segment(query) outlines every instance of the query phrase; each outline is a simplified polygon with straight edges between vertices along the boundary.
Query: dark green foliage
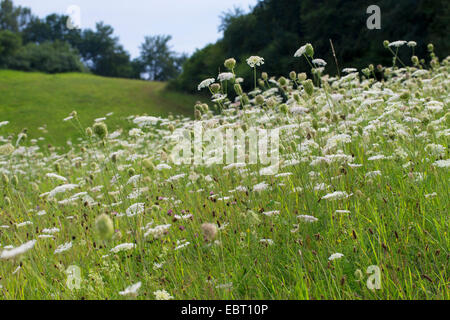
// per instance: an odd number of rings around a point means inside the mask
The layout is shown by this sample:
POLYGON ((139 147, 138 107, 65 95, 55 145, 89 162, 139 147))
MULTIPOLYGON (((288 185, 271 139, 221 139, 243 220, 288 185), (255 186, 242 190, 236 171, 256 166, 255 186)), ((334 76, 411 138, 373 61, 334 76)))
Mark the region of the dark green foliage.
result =
POLYGON ((21 48, 20 52, 19 52, 9 59, 7 63, 9 68, 17 70, 30 71, 39 71, 49 73, 78 72, 84 71, 84 67, 76 50, 74 50, 68 43, 57 41, 52 42, 46 42, 39 44, 30 43, 21 48))
POLYGON ((159 81, 166 81, 174 78, 180 74, 181 70, 181 65, 186 61, 187 57, 184 55, 179 56, 171 50, 168 43, 173 38, 168 35, 158 35, 156 36, 147 36, 144 42, 141 46, 141 54, 139 61, 142 73, 146 74, 148 80, 159 81))
POLYGON ((113 35, 114 29, 110 26, 103 23, 96 23, 96 30, 87 29, 82 31, 78 41, 71 44, 79 50, 84 62, 88 65, 94 74, 112 77, 121 77, 128 78, 132 77, 133 71, 129 55, 119 43, 118 38, 113 35))
MULTIPOLYGON (((292 56, 300 46, 308 42, 312 43, 315 49, 315 57, 321 58, 328 62, 326 73, 336 74, 337 68, 331 51, 330 38, 333 42, 340 69, 347 67, 366 68, 370 63, 388 65, 392 65, 392 54, 383 47, 382 40, 412 40, 418 43, 415 54, 422 58, 427 58, 426 45, 430 42, 435 43, 435 52, 442 59, 450 53, 448 21, 450 17, 448 2, 439 0, 382 0, 376 1, 326 0, 261 0, 249 14, 244 14, 239 9, 223 14, 220 29, 223 33, 223 39, 196 52, 185 64, 183 74, 171 85, 187 91, 195 91, 197 83, 222 68, 223 60, 232 56, 238 60, 237 73, 245 78, 244 87, 249 88, 252 84, 252 71, 245 63, 245 59, 252 55, 258 55, 265 58, 265 64, 258 71, 266 71, 271 76, 287 75, 291 70, 309 72, 310 68, 304 60, 292 56), (365 24, 370 15, 366 13, 368 5, 378 5, 381 10, 381 30, 369 30, 365 24)), ((404 47, 398 52, 402 61, 410 61, 412 49, 404 47)))
POLYGON ((0 30, 0 67, 4 67, 9 59, 18 51, 22 44, 21 38, 18 34, 8 30, 0 30))
POLYGON ((183 73, 175 80, 170 83, 170 87, 179 89, 183 89, 190 92, 198 92, 196 84, 200 83, 203 79, 209 78, 220 71, 225 71, 225 67, 223 66, 224 60, 223 50, 224 52, 223 42, 219 41, 215 44, 207 45, 203 50, 197 50, 183 65, 183 73))
POLYGON ((18 32, 23 30, 23 29, 32 18, 32 15, 30 9, 18 6, 14 6, 12 0, 2 0, 0 3, 0 30, 8 30, 14 32, 18 32))
MULTIPOLYGON (((9 57, 3 54, 0 58, 0 67, 21 70, 35 70, 49 73, 62 72, 90 71, 95 74, 104 76, 130 78, 140 78, 141 70, 141 64, 136 61, 131 61, 130 56, 120 44, 118 38, 114 36, 114 31, 112 27, 98 22, 95 30, 87 29, 81 30, 67 28, 67 15, 51 14, 42 19, 32 16, 29 9, 14 6, 11 0, 1 0, 0 5, 0 30, 9 30, 14 33, 16 38, 22 39, 24 46, 20 46, 14 50, 14 55, 8 50, 9 57)), ((5 39, 6 33, 0 41, 12 41, 11 35, 9 35, 10 40, 5 39)))
POLYGON ((23 39, 25 43, 31 42, 38 43, 42 43, 48 41, 52 41, 56 40, 65 41, 76 47, 81 41, 81 30, 77 29, 69 29, 66 27, 68 16, 55 14, 50 14, 42 20, 34 16, 28 24, 27 24, 22 33, 23 39))

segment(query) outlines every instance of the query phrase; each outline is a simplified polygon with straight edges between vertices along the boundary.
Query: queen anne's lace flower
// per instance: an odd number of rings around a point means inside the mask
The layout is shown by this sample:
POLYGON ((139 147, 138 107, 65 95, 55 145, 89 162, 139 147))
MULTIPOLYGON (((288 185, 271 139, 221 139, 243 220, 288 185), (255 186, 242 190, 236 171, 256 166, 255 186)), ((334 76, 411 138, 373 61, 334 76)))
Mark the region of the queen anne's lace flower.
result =
POLYGON ((260 66, 264 64, 264 58, 257 56, 252 56, 247 59, 247 63, 250 67, 254 68, 256 66, 260 66))
POLYGON ((215 82, 215 79, 213 78, 208 78, 210 79, 206 79, 201 82, 198 86, 198 91, 202 90, 201 89, 209 87, 209 86, 215 82))
POLYGON ((327 259, 331 261, 333 260, 342 258, 344 255, 341 253, 335 253, 331 255, 331 256, 327 259))
POLYGON ((23 244, 18 247, 9 249, 4 249, 0 254, 0 259, 11 259, 23 254, 24 253, 32 249, 36 243, 36 240, 32 240, 23 244))
POLYGON ((140 282, 137 283, 132 285, 128 287, 123 291, 120 291, 119 294, 123 296, 131 296, 135 297, 138 295, 138 291, 140 288, 142 283, 140 282))
POLYGON ((158 290, 154 292, 155 298, 157 300, 170 300, 175 298, 169 294, 166 290, 158 290))

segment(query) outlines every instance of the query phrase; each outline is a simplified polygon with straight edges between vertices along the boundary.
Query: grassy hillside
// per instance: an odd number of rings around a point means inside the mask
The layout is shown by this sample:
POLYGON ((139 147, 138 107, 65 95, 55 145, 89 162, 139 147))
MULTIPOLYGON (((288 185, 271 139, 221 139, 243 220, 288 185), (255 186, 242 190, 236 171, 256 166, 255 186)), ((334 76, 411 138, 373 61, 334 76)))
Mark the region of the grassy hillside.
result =
POLYGON ((68 138, 72 139, 77 136, 77 131, 67 122, 62 121, 75 109, 83 125, 89 126, 94 119, 102 117, 109 113, 114 112, 113 120, 106 120, 107 125, 112 129, 119 126, 123 128, 127 127, 126 117, 133 114, 145 114, 166 117, 169 113, 191 115, 197 97, 166 90, 166 84, 162 83, 122 79, 106 78, 85 74, 59 74, 53 75, 0 70, 0 121, 10 121, 9 126, 0 128, 0 135, 13 132, 18 133, 24 128, 28 128, 29 138, 45 137, 46 143, 61 145, 65 143, 68 138), (38 128, 45 125, 49 134, 43 134, 38 128))

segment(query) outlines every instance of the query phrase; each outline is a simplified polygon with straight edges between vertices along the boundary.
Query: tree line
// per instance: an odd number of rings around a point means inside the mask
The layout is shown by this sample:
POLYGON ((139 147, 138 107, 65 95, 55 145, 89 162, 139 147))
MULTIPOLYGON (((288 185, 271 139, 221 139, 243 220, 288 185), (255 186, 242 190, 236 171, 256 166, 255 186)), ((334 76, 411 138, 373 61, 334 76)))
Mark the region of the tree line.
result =
MULTIPOLYGON (((426 54, 426 47, 429 42, 433 43, 438 56, 445 58, 450 52, 449 32, 450 2, 438 0, 279 0, 260 0, 252 10, 246 14, 241 10, 235 9, 223 14, 220 29, 224 36, 215 43, 195 52, 185 63, 182 74, 172 82, 172 86, 179 89, 196 92, 195 84, 210 76, 224 70, 223 61, 233 56, 238 62, 236 72, 245 79, 243 86, 249 88, 252 83, 252 71, 244 61, 250 56, 257 55, 265 58, 265 63, 260 69, 272 76, 286 75, 291 71, 307 71, 311 69, 303 59, 294 58, 293 55, 300 46, 308 42, 314 46, 315 56, 328 62, 325 72, 335 74, 344 67, 366 68, 370 64, 392 65, 392 56, 383 46, 383 40, 412 40, 418 43, 415 54, 423 58, 426 54), (381 29, 368 30, 366 22, 370 15, 366 12, 369 5, 379 5, 381 12, 381 29), (337 67, 333 56, 330 38, 336 53, 337 67)), ((411 59, 411 52, 402 47, 398 55, 405 61, 411 59)))
POLYGON ((181 72, 181 66, 188 57, 184 54, 178 54, 172 51, 169 44, 172 36, 164 35, 146 36, 141 46, 141 55, 137 58, 131 59, 130 55, 119 42, 112 27, 101 22, 97 23, 95 29, 71 29, 67 27, 68 15, 51 14, 42 19, 33 15, 30 9, 19 6, 15 6, 12 0, 1 0, 0 5, 0 68, 51 73, 72 72, 91 72, 98 75, 110 77, 135 78, 144 78, 149 80, 164 81, 174 78, 181 72))
MULTIPOLYGON (((41 19, 33 15, 30 9, 14 5, 12 0, 0 0, 0 68, 47 72, 51 73, 75 71, 88 71, 103 76, 147 79, 161 81, 171 80, 171 87, 185 91, 196 92, 196 85, 209 76, 224 70, 223 63, 225 59, 232 57, 239 61, 235 71, 246 79, 243 86, 248 88, 251 84, 252 74, 245 61, 249 56, 258 55, 266 58, 262 70, 274 76, 284 75, 293 70, 308 71, 309 67, 303 59, 294 59, 293 54, 302 45, 309 42, 315 47, 315 56, 327 60, 326 73, 334 74, 344 67, 364 68, 371 64, 390 65, 393 57, 383 46, 383 40, 412 40, 418 43, 415 54, 419 56, 425 56, 427 43, 432 42, 438 56, 444 57, 450 53, 449 32, 449 1, 438 0, 260 0, 248 14, 237 8, 222 14, 219 29, 224 35, 216 42, 198 50, 190 58, 185 54, 178 54, 170 49, 171 35, 147 36, 142 44, 140 57, 133 60, 120 43, 111 26, 98 22, 95 29, 71 30, 66 27, 68 16, 53 14, 41 19), (368 5, 378 5, 381 10, 381 29, 368 30, 366 23, 369 16, 366 12, 368 5), (330 39, 335 50, 336 60, 332 53, 330 39)), ((409 60, 412 54, 404 50, 399 52, 399 58, 409 60)))

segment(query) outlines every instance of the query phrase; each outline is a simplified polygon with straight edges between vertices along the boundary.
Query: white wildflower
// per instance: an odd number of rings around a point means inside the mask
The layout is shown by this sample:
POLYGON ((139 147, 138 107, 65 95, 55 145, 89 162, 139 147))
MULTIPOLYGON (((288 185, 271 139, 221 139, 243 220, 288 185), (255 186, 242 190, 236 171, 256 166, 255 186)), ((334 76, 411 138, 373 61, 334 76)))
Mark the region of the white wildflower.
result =
POLYGON ((198 91, 199 91, 204 88, 207 88, 216 81, 215 80, 214 78, 208 78, 210 79, 206 79, 201 82, 198 86, 198 91))
POLYGON ((257 56, 252 56, 247 59, 247 64, 252 68, 254 68, 256 66, 260 66, 264 64, 264 58, 257 56))
POLYGON ((269 217, 275 215, 279 215, 280 213, 280 211, 279 210, 275 210, 273 211, 263 212, 263 214, 269 217))
POLYGON ((57 247, 57 248, 54 252, 54 254, 58 254, 66 251, 72 248, 72 242, 68 242, 64 244, 57 247))
POLYGON ((301 215, 297 216, 297 218, 304 221, 304 222, 308 222, 310 223, 318 221, 318 218, 314 217, 315 216, 305 215, 301 215))
POLYGON ((138 290, 139 290, 141 286, 141 282, 136 283, 128 287, 123 291, 120 291, 119 294, 123 296, 131 296, 136 297, 138 294, 138 290))
POLYGON ((51 178, 65 182, 69 181, 64 177, 61 176, 54 173, 47 173, 46 176, 50 178, 51 178))
POLYGON ((218 76, 218 80, 222 82, 223 81, 228 81, 233 79, 234 78, 234 74, 230 72, 226 72, 224 73, 220 73, 218 76))
POLYGON ((144 133, 141 129, 137 128, 134 128, 129 131, 129 136, 132 137, 139 137, 145 134, 144 133))
POLYGON ((157 300, 168 300, 175 299, 165 290, 158 290, 154 292, 155 298, 157 300))
POLYGON ((331 256, 327 259, 331 261, 333 260, 342 258, 344 255, 341 253, 335 253, 331 255, 331 256))
POLYGON ((126 210, 126 213, 128 217, 132 217, 136 215, 141 214, 143 213, 145 209, 144 206, 146 204, 142 203, 136 203, 132 205, 126 210))
POLYGON ((408 42, 403 40, 399 40, 397 41, 396 41, 389 43, 389 47, 395 47, 397 48, 402 46, 406 44, 408 42))
POLYGON ((440 168, 448 168, 450 165, 450 159, 445 159, 447 160, 439 160, 434 162, 433 165, 440 168))
POLYGON ((118 245, 111 249, 110 252, 115 253, 119 253, 117 252, 129 250, 134 248, 137 246, 133 243, 125 243, 118 245))
POLYGON ((262 182, 253 186, 253 191, 258 192, 260 192, 267 189, 268 188, 268 184, 264 183, 266 182, 262 182))
POLYGON ((326 66, 327 64, 323 59, 317 58, 318 59, 313 59, 312 62, 313 63, 319 66, 326 66))
POLYGON ((33 248, 36 242, 36 240, 32 240, 18 247, 10 249, 6 249, 2 251, 0 255, 0 259, 11 259, 16 257, 28 251, 33 248))
POLYGON ((349 197, 349 195, 344 191, 336 191, 332 193, 330 193, 322 197, 322 199, 329 200, 334 200, 345 199, 349 197))

